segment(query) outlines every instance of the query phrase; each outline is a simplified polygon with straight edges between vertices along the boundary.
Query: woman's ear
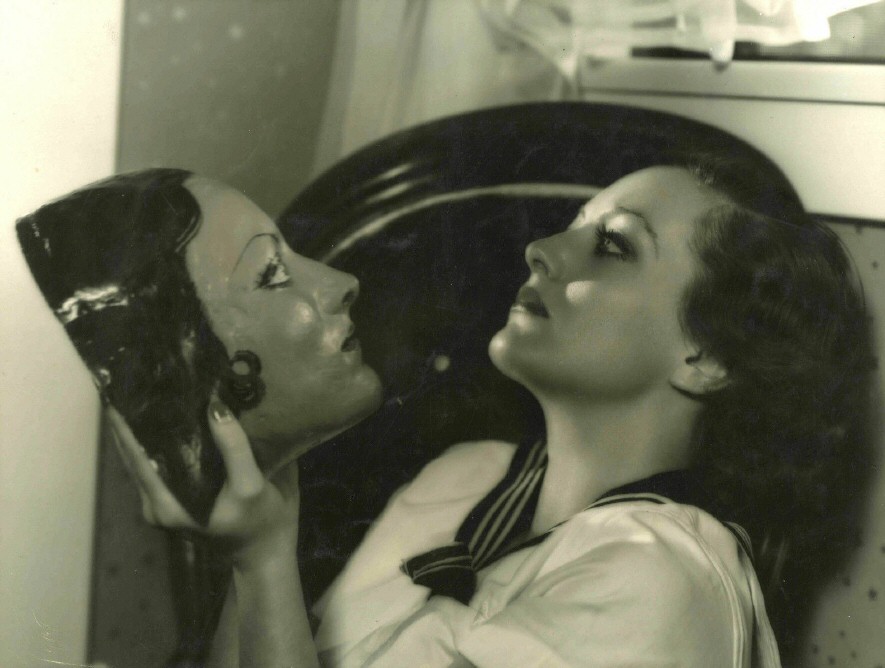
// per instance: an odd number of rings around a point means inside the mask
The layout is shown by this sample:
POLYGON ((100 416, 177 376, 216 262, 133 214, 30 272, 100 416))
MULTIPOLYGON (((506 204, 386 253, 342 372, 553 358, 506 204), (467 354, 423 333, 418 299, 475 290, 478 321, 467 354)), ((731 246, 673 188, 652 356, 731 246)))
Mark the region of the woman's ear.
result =
POLYGON ((670 381, 671 386, 683 393, 693 396, 701 397, 726 387, 730 381, 727 371, 724 366, 711 356, 699 350, 697 353, 686 357, 683 364, 679 365, 671 376, 670 381))

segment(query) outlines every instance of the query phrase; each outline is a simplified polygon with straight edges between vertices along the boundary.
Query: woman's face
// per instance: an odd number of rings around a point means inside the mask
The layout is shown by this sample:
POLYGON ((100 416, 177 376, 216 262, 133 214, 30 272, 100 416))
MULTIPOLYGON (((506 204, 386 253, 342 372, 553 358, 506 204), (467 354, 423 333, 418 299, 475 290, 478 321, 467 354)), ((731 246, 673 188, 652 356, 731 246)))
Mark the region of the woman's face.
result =
POLYGON ((376 409, 380 400, 381 387, 375 372, 363 363, 348 311, 358 292, 358 282, 354 277, 294 253, 281 238, 275 224, 256 205, 235 190, 206 179, 193 177, 185 184, 197 199, 202 211, 202 224, 186 249, 186 263, 215 334, 224 343, 229 356, 240 350, 248 350, 260 357, 266 393, 259 405, 242 413, 240 420, 253 441, 260 464, 275 465, 300 453, 301 449, 286 450, 299 443, 306 447, 334 435, 376 409))
POLYGON ((674 167, 655 167, 633 173, 611 185, 586 204, 567 231, 529 244, 525 256, 532 274, 519 293, 505 327, 493 337, 489 349, 492 360, 500 370, 540 396, 557 396, 571 400, 594 397, 613 399, 639 396, 654 387, 663 387, 688 356, 697 352, 684 336, 679 321, 680 300, 697 265, 689 247, 696 220, 711 207, 728 202, 723 196, 697 183, 687 171, 674 167))

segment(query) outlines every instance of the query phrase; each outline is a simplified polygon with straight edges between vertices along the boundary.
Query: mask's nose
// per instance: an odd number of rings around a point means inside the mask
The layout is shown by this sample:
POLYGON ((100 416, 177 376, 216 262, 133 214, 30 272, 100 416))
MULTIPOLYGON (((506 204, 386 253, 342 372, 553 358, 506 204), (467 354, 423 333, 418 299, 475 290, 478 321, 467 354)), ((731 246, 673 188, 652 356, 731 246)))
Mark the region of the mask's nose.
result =
POLYGON ((359 295, 359 282, 357 278, 350 274, 336 270, 327 266, 323 266, 328 273, 324 278, 322 292, 319 296, 320 306, 324 312, 331 314, 347 313, 359 295))
POLYGON ((359 294, 359 281, 355 277, 348 275, 349 280, 343 295, 340 300, 341 308, 346 311, 351 307, 356 300, 359 294))

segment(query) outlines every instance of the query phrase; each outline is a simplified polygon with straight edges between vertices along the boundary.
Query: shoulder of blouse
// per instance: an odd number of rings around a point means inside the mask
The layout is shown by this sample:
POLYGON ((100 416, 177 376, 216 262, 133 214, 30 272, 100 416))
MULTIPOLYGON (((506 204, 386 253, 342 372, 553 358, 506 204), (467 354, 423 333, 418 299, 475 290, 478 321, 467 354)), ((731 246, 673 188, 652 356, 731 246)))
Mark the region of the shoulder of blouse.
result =
POLYGON ((566 543, 574 543, 573 550, 583 551, 580 545, 588 541, 593 545, 624 542, 637 545, 657 545, 675 543, 686 545, 711 544, 715 552, 737 556, 739 546, 734 536, 719 520, 698 507, 669 501, 663 503, 641 500, 636 500, 589 508, 577 514, 554 531, 561 534, 566 543))
POLYGON ((427 464, 413 481, 404 487, 399 494, 399 501, 411 504, 436 503, 454 500, 486 492, 505 475, 516 448, 516 444, 500 441, 487 440, 460 443, 449 448, 438 457, 427 464))
POLYGON ((578 514, 558 528, 548 540, 550 552, 543 569, 547 573, 573 569, 603 574, 617 586, 654 592, 663 587, 673 596, 718 582, 717 590, 726 596, 732 608, 736 602, 735 589, 746 577, 741 550, 733 534, 715 518, 699 508, 671 502, 660 504, 639 501, 620 503, 589 509, 578 514))

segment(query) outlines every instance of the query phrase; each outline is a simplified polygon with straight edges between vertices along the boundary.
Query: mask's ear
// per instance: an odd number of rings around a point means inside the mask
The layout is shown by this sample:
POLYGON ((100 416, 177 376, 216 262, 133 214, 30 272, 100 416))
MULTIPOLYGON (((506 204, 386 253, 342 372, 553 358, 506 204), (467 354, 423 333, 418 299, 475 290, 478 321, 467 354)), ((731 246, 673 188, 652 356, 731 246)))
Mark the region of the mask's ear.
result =
POLYGON ((726 387, 730 381, 727 371, 719 362, 709 355, 700 352, 685 358, 684 362, 675 370, 670 379, 671 386, 684 393, 692 396, 701 397, 726 387))

